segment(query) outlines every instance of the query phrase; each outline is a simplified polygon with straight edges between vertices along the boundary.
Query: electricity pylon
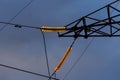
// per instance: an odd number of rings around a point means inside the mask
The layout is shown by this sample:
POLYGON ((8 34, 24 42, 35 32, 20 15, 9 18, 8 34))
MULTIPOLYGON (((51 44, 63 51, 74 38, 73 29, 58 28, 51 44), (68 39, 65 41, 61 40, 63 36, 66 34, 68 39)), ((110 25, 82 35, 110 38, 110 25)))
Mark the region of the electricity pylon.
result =
POLYGON ((61 37, 76 37, 74 38, 81 37, 87 38, 90 37, 115 37, 120 36, 120 32, 119 34, 120 28, 120 5, 119 8, 114 7, 119 5, 117 4, 120 3, 120 0, 118 0, 116 1, 111 3, 91 13, 67 25, 64 27, 66 27, 69 29, 67 29, 65 33, 58 34, 60 38, 61 37), (94 16, 94 15, 99 15, 95 17, 94 16), (69 26, 73 26, 69 28, 67 27, 69 27, 69 26), (104 16, 103 17, 103 18, 100 17, 104 16))
POLYGON ((68 56, 69 55, 75 40, 79 37, 82 37, 86 39, 89 37, 120 37, 120 7, 118 4, 120 3, 120 0, 117 0, 113 2, 93 12, 76 20, 65 26, 61 27, 56 27, 42 26, 41 28, 43 32, 58 32, 58 36, 61 37, 71 37, 75 38, 75 39, 72 44, 67 50, 56 67, 55 66, 55 71, 54 73, 58 71, 59 71, 59 70, 62 66, 68 56), (119 8, 117 8, 118 6, 119 8))
POLYGON ((90 37, 120 37, 120 4, 119 6, 120 0, 117 0, 97 10, 93 11, 93 12, 78 19, 65 26, 58 27, 42 26, 41 28, 39 27, 27 26, 25 25, 15 24, 7 22, 0 22, 0 23, 5 24, 14 25, 14 27, 19 27, 17 28, 25 27, 39 29, 41 29, 42 32, 57 32, 59 37, 73 37, 74 39, 74 40, 70 46, 66 51, 65 53, 58 64, 55 68, 53 74, 51 76, 47 76, 35 73, 28 71, 23 70, 16 68, 11 67, 4 65, 0 65, 1 66, 2 66, 13 69, 29 73, 45 77, 49 78, 49 80, 53 79, 58 80, 58 79, 51 77, 57 72, 58 72, 68 57, 72 49, 72 47, 75 41, 78 37, 82 37, 86 39, 90 37))
MULTIPOLYGON (((83 18, 78 19, 71 23, 63 27, 62 29, 66 29, 61 31, 63 33, 58 33, 58 36, 61 37, 75 37, 73 38, 82 37, 86 38, 91 37, 115 37, 120 36, 119 32, 120 30, 120 7, 118 8, 114 7, 119 5, 117 4, 120 3, 120 0, 116 0, 118 1, 115 1, 95 11, 87 15, 82 17, 83 18), (103 17, 103 19, 98 19, 101 18, 102 15, 103 17), (95 15, 98 15, 96 18, 95 15)), ((57 27, 56 28, 57 30, 57 27)))

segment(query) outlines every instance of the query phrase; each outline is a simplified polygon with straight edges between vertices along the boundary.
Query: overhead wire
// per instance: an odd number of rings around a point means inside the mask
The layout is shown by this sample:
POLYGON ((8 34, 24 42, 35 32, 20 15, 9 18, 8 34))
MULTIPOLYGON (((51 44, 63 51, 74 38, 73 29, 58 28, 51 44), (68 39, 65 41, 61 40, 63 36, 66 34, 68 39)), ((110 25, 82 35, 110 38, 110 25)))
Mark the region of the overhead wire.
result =
MULTIPOLYGON (((47 49, 46 45, 46 41, 44 33, 41 31, 43 39, 44 47, 45 55, 47 66, 48 74, 50 78, 50 70, 48 57, 47 49)), ((41 29, 40 28, 40 30, 41 30, 41 29)))
MULTIPOLYGON (((50 74, 49 64, 48 63, 48 59, 46 47, 45 37, 43 32, 42 32, 44 44, 45 52, 47 64, 48 72, 49 76, 42 75, 37 73, 35 73, 28 71, 16 68, 8 66, 1 64, 0 65, 1 66, 13 69, 25 72, 30 73, 32 74, 41 76, 49 78, 50 74)), ((12 25, 15 25, 15 27, 20 27, 18 28, 25 27, 31 28, 40 29, 39 27, 28 26, 16 24, 9 23, 12 22, 21 12, 31 4, 34 0, 31 0, 28 4, 23 7, 16 15, 7 22, 0 22, 1 23, 12 25)), ((1 29, 0 27, 0 31, 2 31, 6 26, 5 24, 1 29)))
MULTIPOLYGON (((44 47, 45 54, 47 65, 48 73, 49 77, 47 77, 52 79, 54 79, 52 77, 50 77, 50 71, 48 57, 47 50, 45 37, 44 33, 41 31, 43 39, 44 47)), ((12 27, 23 28, 21 27, 29 28, 42 30, 42 28, 33 26, 23 25, 19 24, 15 24, 7 22, 0 22, 0 23, 4 24, 8 24, 14 26, 12 27)), ((54 77, 55 80, 59 80, 57 79, 55 79, 54 77)))
MULTIPOLYGON (((63 78, 63 80, 65 80, 69 74, 70 74, 73 69, 78 63, 82 57, 82 55, 83 57, 85 53, 94 40, 95 38, 95 37, 91 39, 91 40, 86 47, 80 56, 79 58, 78 56, 78 58, 69 70, 65 75, 63 78)), ((117 7, 119 3, 117 3, 115 7, 117 7)), ((116 0, 114 3, 118 1, 120 1, 120 0, 116 0)), ((113 12, 114 11, 111 11, 111 15, 113 12)))
POLYGON ((32 26, 19 24, 16 24, 8 22, 0 22, 1 24, 5 24, 12 25, 12 27, 20 28, 24 27, 27 28, 40 29, 42 29, 40 27, 32 26))
MULTIPOLYGON (((8 24, 14 26, 12 27, 23 28, 21 27, 29 28, 42 30, 42 28, 33 26, 24 25, 11 23, 9 22, 0 22, 0 23, 4 24, 8 24)), ((49 77, 50 75, 50 71, 49 64, 47 51, 46 44, 45 36, 43 32, 41 31, 43 39, 44 47, 45 54, 47 66, 48 72, 49 77)))
MULTIPOLYGON (((34 0, 30 0, 30 2, 23 7, 17 14, 8 21, 8 23, 13 21, 21 12, 31 4, 34 0)), ((0 27, 0 31, 4 30, 7 25, 4 25, 1 29, 0 27)))
MULTIPOLYGON (((19 26, 31 28, 42 29, 38 27, 29 26, 17 24, 18 25, 15 27, 21 27, 19 26)), ((49 64, 48 60, 48 56, 46 56, 47 65, 48 69, 48 73, 50 77, 50 75, 49 65, 48 62, 49 64)), ((46 45, 44 33, 42 31, 42 33, 44 40, 44 45, 46 49, 46 45)), ((8 23, 5 24, 15 25, 16 25, 16 24, 8 23)), ((45 55, 47 51, 45 48, 45 55)), ((1 21, 1 23, 2 23, 2 22, 1 21)))
MULTIPOLYGON (((12 21, 26 8, 35 0, 32 0, 22 8, 16 15, 7 22, 0 22, 1 23, 12 25, 15 25, 15 27, 19 27, 19 28, 23 27, 27 27, 32 28, 41 29, 38 27, 28 26, 16 24, 9 23, 12 21)), ((43 32, 42 32, 44 44, 45 52, 47 64, 48 69, 48 73, 50 76, 50 72, 48 62, 47 52, 46 48, 45 37, 43 32)), ((1 64, 0 66, 4 66, 5 67, 14 69, 19 70, 24 72, 33 73, 33 74, 35 73, 31 72, 19 69, 8 66, 4 65, 1 64)), ((0 31, 2 31, 6 26, 5 24, 1 29, 0 27, 0 31)))
MULTIPOLYGON (((64 29, 60 29, 56 28, 56 29, 52 27, 53 28, 49 28, 47 29, 46 27, 46 29, 42 27, 39 27, 27 25, 18 24, 7 22, 0 22, 0 24, 7 24, 5 25, 9 24, 7 25, 13 25, 11 27, 23 28, 21 27, 29 28, 38 29, 45 30, 43 29, 48 30, 62 30, 64 29)), ((65 29, 68 30, 69 30, 69 28, 65 29)), ((44 32, 43 30, 42 32, 44 32)))
MULTIPOLYGON (((76 38, 75 37, 72 43, 69 48, 70 49, 72 49, 73 45, 74 45, 76 40, 78 39, 76 38)), ((64 62, 67 58, 67 54, 64 59, 61 59, 64 61, 60 61, 60 64, 59 69, 60 67, 61 66, 62 66, 64 62)), ((56 72, 58 71, 55 70, 50 77, 48 80, 49 80, 53 79, 51 77, 53 77, 55 75, 56 77, 56 72)))
MULTIPOLYGON (((14 26, 12 27, 23 28, 21 27, 29 28, 42 30, 42 28, 33 26, 24 25, 11 23, 9 22, 0 22, 0 23, 4 24, 8 24, 14 26)), ((45 36, 43 32, 41 31, 43 39, 44 47, 45 54, 47 66, 48 72, 49 77, 50 75, 50 71, 49 64, 47 51, 46 44, 45 36)))
POLYGON ((81 54, 77 59, 70 69, 69 70, 65 75, 63 78, 63 80, 65 80, 69 74, 70 74, 73 69, 78 63, 81 59, 89 47, 92 43, 95 38, 92 38, 91 40, 86 47, 81 54))
MULTIPOLYGON (((40 27, 29 26, 17 24, 15 24, 9 23, 16 18, 25 8, 31 4, 33 0, 30 0, 32 1, 28 4, 17 14, 8 22, 0 22, 1 23, 12 25, 15 25, 15 27, 26 27, 30 28, 41 29, 40 27)), ((95 39, 93 38, 88 44, 87 46, 84 50, 80 56, 75 62, 74 64, 67 73, 64 77, 63 80, 67 77, 76 65, 78 62, 82 57, 85 53, 93 41, 95 39)), ((46 44, 46 42, 44 33, 41 31, 42 33, 44 44, 45 53, 47 65, 48 70, 48 74, 49 76, 46 77, 48 78, 52 78, 53 79, 51 75, 50 77, 49 61, 48 58, 46 44)), ((13 69, 25 72, 30 73, 34 74, 33 73, 33 72, 23 70, 16 68, 4 65, 0 64, 0 66, 1 66, 13 69)), ((1 31, 2 29, 3 28, 0 29, 1 31)), ((35 74, 37 74, 36 72, 35 74)), ((4 27, 5 27, 5 26, 4 25, 4 27)))
MULTIPOLYGON (((6 65, 2 64, 0 64, 1 67, 3 67, 15 70, 20 71, 26 73, 28 73, 34 75, 43 77, 48 78, 50 77, 42 74, 41 74, 29 71, 17 68, 6 65)), ((59 79, 51 77, 51 78, 55 80, 59 80, 59 79)))
MULTIPOLYGON (((48 58, 47 50, 45 37, 44 33, 41 31, 43 39, 44 47, 45 54, 47 66, 49 78, 51 78, 50 75, 50 71, 48 58)), ((42 30, 42 28, 38 27, 25 25, 17 24, 6 22, 0 22, 0 23, 4 24, 8 24, 14 26, 12 27, 23 28, 21 27, 29 28, 42 30)), ((57 78, 56 80, 58 80, 57 78)))

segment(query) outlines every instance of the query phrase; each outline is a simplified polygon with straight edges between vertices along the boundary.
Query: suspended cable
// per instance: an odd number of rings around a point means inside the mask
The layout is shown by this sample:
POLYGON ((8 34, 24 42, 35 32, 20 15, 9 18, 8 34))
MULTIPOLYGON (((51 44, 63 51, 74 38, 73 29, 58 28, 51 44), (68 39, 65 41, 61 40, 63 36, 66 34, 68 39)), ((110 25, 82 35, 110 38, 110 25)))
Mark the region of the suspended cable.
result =
MULTIPOLYGON (((46 45, 45 36, 43 32, 41 30, 42 33, 44 45, 45 54, 47 66, 48 72, 49 77, 50 75, 50 71, 48 58, 46 45)), ((8 24, 14 26, 12 27, 23 28, 21 27, 32 28, 42 30, 40 27, 28 26, 27 25, 15 24, 7 22, 0 22, 0 23, 4 24, 8 24)))
MULTIPOLYGON (((34 0, 32 0, 22 8, 15 16, 8 21, 8 23, 12 22, 21 12, 31 4, 34 0)), ((5 24, 0 30, 1 32, 6 26, 5 24)))
POLYGON ((44 33, 41 31, 43 39, 44 47, 45 54, 47 66, 48 74, 50 77, 50 72, 49 63, 47 51, 46 42, 44 33))
MULTIPOLYGON (((34 0, 31 0, 28 4, 17 13, 10 21, 6 22, 0 22, 1 23, 12 25, 14 25, 14 27, 18 27, 19 28, 24 27, 31 28, 40 29, 42 33, 44 44, 45 53, 47 65, 48 73, 49 76, 43 75, 36 73, 24 70, 16 68, 1 64, 0 65, 1 66, 13 69, 24 72, 29 73, 36 75, 47 77, 49 80, 52 79, 56 79, 52 77, 55 73, 59 70, 66 59, 71 50, 73 45, 75 41, 74 40, 71 46, 70 46, 66 52, 65 57, 64 56, 60 62, 52 75, 50 75, 49 62, 48 58, 46 45, 45 36, 43 32, 44 31, 53 32, 53 31, 56 32, 62 32, 66 31, 66 28, 64 27, 57 29, 56 28, 52 30, 51 29, 47 29, 46 31, 46 29, 38 27, 30 26, 15 24, 9 23, 16 18, 25 8, 31 4, 34 0), (43 31, 41 30, 43 29, 43 31)), ((94 37, 88 44, 86 48, 84 50, 80 56, 75 62, 74 64, 67 73, 63 79, 64 80, 70 73, 78 62, 79 60, 80 62, 80 60, 87 50, 89 46, 90 46, 94 39, 94 37)), ((0 31, 4 29, 6 26, 7 25, 3 26, 0 30, 0 31)), ((69 24, 70 25, 73 23, 69 24)), ((118 1, 120 0, 116 0, 118 1)))
POLYGON ((27 28, 31 28, 38 29, 42 29, 39 27, 31 26, 25 25, 17 24, 6 22, 0 22, 2 24, 6 24, 14 26, 13 27, 20 28, 24 27, 27 28))
MULTIPOLYGON (((37 29, 41 29, 43 33, 44 32, 63 32, 67 30, 70 30, 72 28, 59 27, 49 27, 45 28, 41 27, 30 26, 26 25, 18 24, 6 22, 0 22, 1 24, 5 24, 12 25, 15 27, 21 28, 24 27, 37 29)), ((120 21, 118 21, 109 23, 108 22, 94 25, 87 25, 90 26, 100 26, 106 24, 104 25, 116 24, 120 23, 120 21)), ((105 20, 106 20, 106 19, 105 18, 105 20)), ((79 29, 79 28, 78 27, 78 29, 79 29)))
MULTIPOLYGON (((15 25, 15 27, 20 27, 18 28, 25 27, 30 28, 41 29, 38 27, 28 26, 15 24, 9 23, 12 21, 20 14, 23 10, 31 4, 34 0, 31 0, 28 4, 21 9, 14 17, 7 22, 0 22, 1 23, 12 25, 15 25)), ((45 52, 47 65, 48 71, 49 76, 50 76, 50 72, 48 60, 47 52, 45 38, 43 31, 42 33, 43 37, 44 45, 45 52)), ((0 30, 1 32, 6 26, 7 25, 3 26, 0 30)), ((10 67, 9 66, 9 68, 10 68, 10 67)))
POLYGON ((65 29, 65 27, 42 27, 44 26, 40 27, 32 26, 26 25, 18 24, 7 22, 0 22, 1 24, 12 25, 12 27, 22 28, 23 27, 28 28, 41 29, 42 32, 48 32, 46 31, 51 32, 49 31, 53 32, 51 31, 55 32, 53 31, 58 32, 64 31, 69 29, 65 29))
POLYGON ((48 80, 51 80, 51 78, 54 74, 55 76, 57 71, 58 72, 68 57, 70 53, 75 42, 77 38, 74 38, 74 41, 72 43, 63 56, 55 68, 54 71, 48 80))
POLYGON ((66 78, 71 72, 76 65, 81 59, 91 44, 95 38, 92 38, 92 39, 88 44, 80 56, 79 58, 78 56, 78 58, 69 70, 65 75, 63 79, 63 80, 67 79, 66 78))
MULTIPOLYGON (((94 36, 92 39, 88 44, 80 56, 75 62, 69 70, 65 75, 63 79, 64 80, 65 80, 68 75, 70 74, 73 69, 77 64, 85 53, 89 47, 92 43, 95 38, 94 36)), ((116 2, 120 1, 120 0, 116 0, 115 2, 111 3, 112 4, 116 2)), ((119 3, 117 3, 115 7, 117 7, 119 3)), ((113 12, 115 11, 111 11, 111 15, 113 12)))
MULTIPOLYGON (((28 73, 34 75, 43 77, 48 78, 50 78, 50 77, 45 75, 33 72, 21 69, 9 66, 8 65, 0 64, 1 67, 3 67, 15 70, 20 71, 26 73, 28 73)), ((52 77, 51 77, 52 79, 56 80, 60 80, 52 77)))

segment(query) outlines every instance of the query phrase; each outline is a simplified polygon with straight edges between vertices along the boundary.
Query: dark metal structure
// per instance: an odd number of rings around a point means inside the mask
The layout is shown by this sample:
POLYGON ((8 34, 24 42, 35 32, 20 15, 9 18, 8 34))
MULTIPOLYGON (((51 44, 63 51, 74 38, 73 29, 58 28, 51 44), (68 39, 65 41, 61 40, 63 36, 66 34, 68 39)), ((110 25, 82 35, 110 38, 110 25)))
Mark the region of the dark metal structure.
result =
POLYGON ((73 37, 75 38, 80 37, 84 37, 86 39, 89 37, 116 37, 120 36, 120 31, 119 33, 120 29, 120 7, 118 7, 118 6, 120 2, 120 0, 117 0, 113 2, 93 12, 85 16, 84 16, 81 18, 65 26, 67 30, 65 31, 67 32, 62 33, 58 33, 58 36, 61 37, 73 37))
MULTIPOLYGON (((89 37, 120 37, 120 4, 119 6, 120 0, 117 0, 113 2, 93 12, 87 15, 82 17, 82 18, 76 20, 69 24, 65 26, 66 31, 64 33, 60 32, 58 32, 58 36, 61 37, 71 37, 75 38, 73 42, 70 47, 71 48, 74 43, 76 39, 76 38, 81 37, 85 38, 86 40, 89 37)), ((44 75, 29 71, 13 67, 6 65, 0 64, 0 66, 12 69, 19 71, 20 71, 31 74, 47 78, 50 80, 52 79, 57 80, 59 80, 55 77, 54 79, 53 75, 54 75, 56 71, 51 75, 48 76, 44 75)), ((2 24, 12 25, 14 27, 20 28, 25 27, 29 28, 40 29, 42 30, 43 28, 32 26, 23 25, 19 24, 15 24, 8 22, 0 22, 2 24)), ((49 30, 49 29, 53 31, 54 30, 59 30, 59 28, 55 29, 56 28, 51 29, 51 28, 46 29, 49 30)))

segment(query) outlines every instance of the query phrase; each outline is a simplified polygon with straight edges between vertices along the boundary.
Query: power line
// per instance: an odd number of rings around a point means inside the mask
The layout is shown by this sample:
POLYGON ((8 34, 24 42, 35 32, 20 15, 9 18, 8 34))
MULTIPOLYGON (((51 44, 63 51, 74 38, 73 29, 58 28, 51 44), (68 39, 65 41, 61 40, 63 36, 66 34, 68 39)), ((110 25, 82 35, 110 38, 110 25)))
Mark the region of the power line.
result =
MULTIPOLYGON (((8 66, 1 64, 0 65, 1 66, 13 69, 18 70, 24 72, 30 73, 36 75, 45 77, 49 78, 50 74, 49 65, 48 64, 48 60, 47 53, 45 40, 44 33, 42 31, 43 36, 44 44, 46 59, 47 63, 48 71, 49 76, 42 75, 37 73, 35 73, 28 71, 16 68, 8 66)), ((27 27, 32 28, 41 29, 38 27, 28 26, 15 24, 9 23, 12 21, 26 8, 35 0, 31 0, 28 4, 23 7, 14 17, 7 22, 0 22, 2 23, 11 25, 15 25, 15 27, 19 27, 19 28, 23 27, 27 27)), ((0 30, 1 32, 6 26, 7 25, 3 26, 0 30)), ((53 77, 53 79, 54 79, 54 78, 53 77)))
MULTIPOLYGON (((48 28, 45 28, 39 27, 27 25, 18 24, 7 22, 0 22, 0 24, 12 25, 12 27, 22 28, 23 27, 28 28, 39 29, 52 30, 61 30, 63 29, 56 28, 54 27, 46 29, 48 28)), ((68 30, 70 28, 65 29, 68 30)), ((43 32, 43 31, 42 30, 42 32, 43 32)))
MULTIPOLYGON (((48 78, 50 78, 50 77, 45 75, 33 72, 21 69, 9 66, 8 65, 0 64, 1 67, 3 67, 15 70, 20 71, 26 73, 28 73, 34 75, 43 77, 48 78)), ((60 80, 52 77, 51 77, 52 79, 56 80, 60 80)))
MULTIPOLYGON (((43 39, 44 47, 45 54, 47 66, 49 78, 53 79, 50 77, 50 72, 49 63, 47 51, 46 44, 45 36, 43 32, 41 31, 43 39)), ((23 27, 28 28, 37 29, 41 30, 43 28, 31 26, 25 25, 17 24, 6 22, 0 22, 0 23, 4 24, 8 24, 14 26, 12 27, 22 28, 23 27)))
MULTIPOLYGON (((69 54, 70 52, 71 51, 67 52, 66 51, 65 56, 64 54, 65 57, 61 59, 61 60, 58 65, 58 68, 57 66, 55 71, 54 71, 48 80, 49 80, 53 79, 51 77, 53 77, 55 75, 56 77, 56 73, 61 67, 60 66, 62 66, 64 62, 67 58, 67 57, 66 53, 69 54), (61 65, 59 65, 59 64, 60 64, 61 65)), ((68 49, 72 49, 73 45, 74 45, 77 38, 74 38, 73 42, 72 43, 68 49)))
POLYGON ((63 79, 64 80, 65 80, 65 79, 70 73, 73 69, 83 56, 91 44, 95 38, 92 38, 92 39, 88 44, 82 53, 75 62, 69 70, 65 75, 63 79))
POLYGON ((49 63, 47 51, 46 42, 44 33, 41 31, 43 39, 44 47, 45 54, 47 66, 48 74, 50 77, 50 72, 49 63))
POLYGON ((40 27, 31 26, 27 25, 16 24, 8 22, 0 22, 2 24, 6 24, 14 26, 12 27, 22 28, 23 27, 28 28, 41 29, 40 27))
MULTIPOLYGON (((65 80, 65 79, 70 73, 76 65, 80 60, 87 50, 95 38, 95 36, 88 44, 80 56, 75 62, 70 69, 66 74, 63 79, 64 80, 65 80)), ((116 0, 115 2, 111 3, 112 4, 118 1, 120 1, 120 0, 116 0)), ((117 7, 119 3, 117 3, 116 6, 117 7)), ((111 11, 111 15, 113 12, 115 11, 111 11)), ((69 25, 71 25, 70 23, 69 25)), ((89 13, 89 15, 90 15, 90 14, 89 13)))
MULTIPOLYGON (((13 21, 21 12, 31 4, 34 0, 32 0, 22 8, 15 16, 8 21, 8 23, 13 21)), ((0 30, 1 32, 4 28, 5 30, 6 25, 4 25, 0 30)))
MULTIPOLYGON (((16 24, 8 22, 0 22, 0 23, 5 24, 12 25, 14 27, 20 28, 24 27, 29 28, 42 30, 41 29, 40 27, 29 26, 27 25, 16 24)), ((48 73, 49 77, 50 75, 50 71, 48 58, 46 45, 45 36, 43 32, 41 30, 42 33, 44 46, 45 53, 47 65, 48 73)), ((49 78, 51 78, 50 76, 49 78)))
MULTIPOLYGON (((39 27, 26 25, 18 24, 7 22, 0 22, 1 24, 5 24, 14 25, 12 26, 20 28, 23 27, 29 28, 40 29, 45 29, 41 27, 42 28, 39 27)), ((92 27, 97 26, 105 25, 103 26, 114 24, 119 24, 120 22, 120 21, 118 21, 109 23, 108 22, 99 24, 91 25, 88 26, 94 26, 92 27)), ((47 28, 49 29, 45 28, 47 30, 61 30, 63 29, 51 28, 47 28)), ((73 38, 73 35, 72 35, 68 36, 70 35, 65 36, 61 35, 63 36, 59 35, 59 37, 71 37, 72 36, 73 38)), ((71 28, 66 28, 66 30, 69 30, 73 28, 71 28)), ((78 37, 82 36, 85 37, 82 35, 79 36, 78 34, 78 37)), ((114 15, 112 18, 115 17, 114 15)), ((120 14, 118 15, 116 16, 119 16, 120 14)), ((64 34, 66 34, 65 32, 64 34)), ((91 35, 90 37, 92 37, 91 35)), ((105 20, 106 20, 106 19, 105 18, 105 20)), ((78 29, 79 29, 79 28, 78 27, 78 29)), ((69 33, 69 32, 68 31, 68 33, 69 33)), ((75 37, 75 36, 74 35, 74 37, 75 37)), ((95 35, 95 37, 96 37, 96 36, 95 35)))
MULTIPOLYGON (((74 64, 67 73, 64 78, 64 79, 68 76, 75 66, 85 53, 86 52, 88 48, 91 44, 93 42, 94 38, 88 43, 88 44, 86 48, 85 48, 83 52, 80 56, 76 61, 74 64)), ((50 75, 49 62, 47 52, 46 44, 45 37, 44 33, 42 31, 42 33, 44 44, 45 53, 47 65, 48 70, 48 74, 49 76, 47 76, 50 80, 50 78, 53 79, 51 77, 53 76, 50 76, 50 75)), ((40 27, 28 26, 24 25, 14 24, 10 23, 12 20, 9 22, 3 22, 3 23, 11 25, 14 25, 14 27, 19 27, 17 28, 25 27, 29 28, 42 29, 40 27)), ((5 65, 1 65, 8 68, 10 68, 21 71, 29 73, 31 72, 27 71, 16 68, 10 67, 5 65)), ((97 26, 102 25, 104 24, 100 24, 97 26)), ((29 4, 25 6, 26 7, 29 5, 29 4)), ((22 11, 26 8, 23 8, 24 9, 20 11, 22 11)), ((16 14, 15 18, 17 16, 16 14)), ((15 19, 14 16, 13 19, 15 19)), ((33 0, 30 1, 32 2, 33 0)), ((33 72, 30 73, 32 73, 33 75, 33 72)), ((2 23, 1 21, 0 23, 2 23)), ((112 23, 114 23, 113 21, 112 23)), ((30 4, 31 4, 31 3, 30 2, 30 4)), ((119 23, 120 23, 120 22, 119 21, 119 23)), ((95 24, 95 26, 96 26, 96 25, 95 24)), ((4 27, 3 28, 4 30, 4 27)), ((1 29, 2 31, 2 28, 1 29)), ((71 45, 71 47, 72 47, 72 46, 71 45)))

